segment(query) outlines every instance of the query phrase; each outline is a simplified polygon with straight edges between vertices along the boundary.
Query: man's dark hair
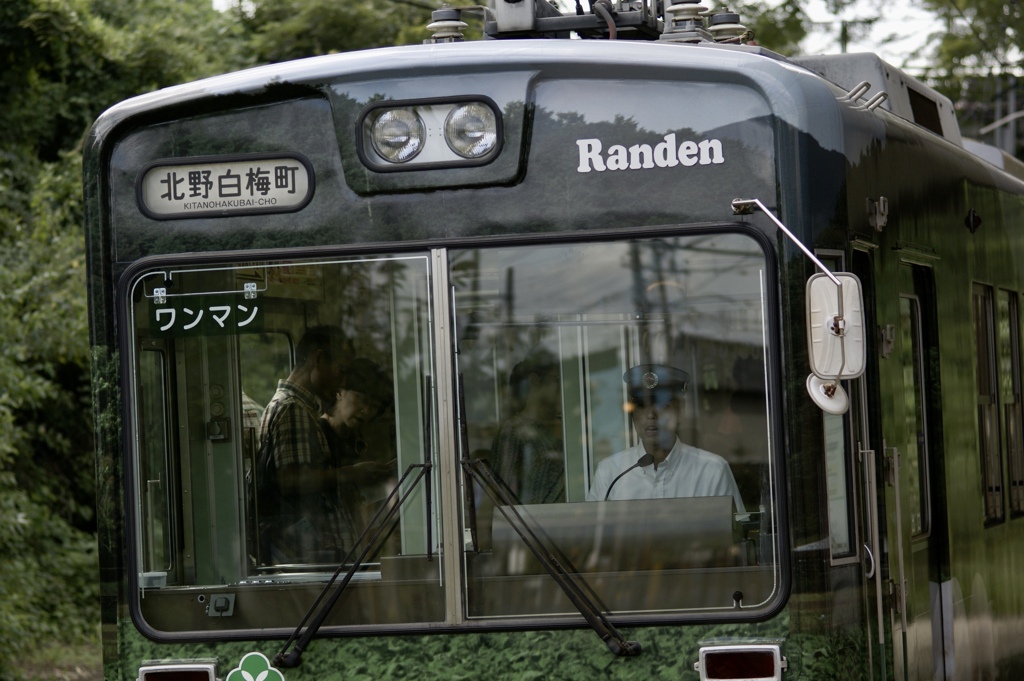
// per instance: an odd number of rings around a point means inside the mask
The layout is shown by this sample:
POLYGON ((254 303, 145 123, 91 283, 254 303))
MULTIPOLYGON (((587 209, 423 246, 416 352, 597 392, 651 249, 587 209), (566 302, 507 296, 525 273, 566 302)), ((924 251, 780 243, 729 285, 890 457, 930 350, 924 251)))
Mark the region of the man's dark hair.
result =
POLYGON ((297 345, 295 354, 296 366, 303 366, 310 360, 317 350, 323 350, 329 362, 344 362, 352 353, 351 345, 346 335, 341 328, 336 326, 323 325, 308 329, 297 345))

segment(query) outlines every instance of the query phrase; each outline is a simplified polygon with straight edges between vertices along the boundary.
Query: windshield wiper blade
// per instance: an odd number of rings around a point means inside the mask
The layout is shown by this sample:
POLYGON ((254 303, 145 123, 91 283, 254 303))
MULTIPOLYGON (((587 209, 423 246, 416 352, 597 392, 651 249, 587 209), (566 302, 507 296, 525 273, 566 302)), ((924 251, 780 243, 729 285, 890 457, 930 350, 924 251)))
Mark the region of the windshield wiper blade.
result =
POLYGON ((459 405, 461 424, 461 464, 466 473, 483 488, 505 519, 587 622, 612 653, 618 656, 635 656, 641 653, 642 648, 639 642, 626 640, 605 615, 606 607, 599 607, 600 599, 569 559, 548 536, 539 524, 528 522, 519 509, 523 505, 484 460, 470 458, 466 431, 464 395, 462 377, 459 373, 459 405))
MULTIPOLYGON (((345 590, 357 571, 380 550, 397 525, 399 518, 398 513, 404 503, 413 495, 419 482, 432 470, 430 417, 431 413, 431 385, 429 375, 426 379, 424 463, 409 465, 375 514, 361 533, 328 582, 317 597, 281 650, 274 658, 273 663, 282 668, 294 668, 300 664, 302 655, 345 590), (324 602, 325 597, 337 580, 345 566, 351 560, 351 564, 332 595, 324 602), (404 484, 415 470, 419 470, 405 495, 401 493, 404 484), (305 625, 322 601, 322 606, 309 626, 303 631, 305 625), (369 537, 358 557, 352 560, 357 548, 363 543, 369 537), (287 652, 294 641, 294 648, 287 652)), ((432 559, 431 485, 429 479, 425 487, 425 499, 427 511, 427 561, 432 559)))
POLYGON ((318 596, 280 652, 274 657, 274 664, 286 668, 296 668, 301 661, 301 656, 356 573, 371 556, 381 549, 384 543, 381 538, 387 539, 397 523, 397 514, 403 504, 413 493, 417 484, 427 473, 432 465, 427 463, 409 465, 396 486, 386 498, 383 504, 357 539, 354 545, 318 596), (334 585, 345 566, 351 560, 351 564, 329 599, 323 600, 334 585), (416 468, 418 473, 412 481, 410 490, 403 495, 400 489, 416 468), (358 556, 352 560, 356 550, 369 535, 369 539, 358 556), (322 606, 307 628, 303 628, 322 601, 322 606), (294 641, 295 645, 291 652, 287 650, 294 641))
POLYGON ((497 509, 520 537, 529 551, 533 554, 611 652, 619 656, 635 656, 641 652, 640 642, 626 640, 607 618, 602 610, 608 610, 598 606, 599 599, 590 586, 570 561, 546 534, 541 526, 529 522, 519 511, 520 502, 498 481, 485 461, 478 459, 470 459, 463 457, 461 464, 474 481, 478 482, 495 504, 497 509))

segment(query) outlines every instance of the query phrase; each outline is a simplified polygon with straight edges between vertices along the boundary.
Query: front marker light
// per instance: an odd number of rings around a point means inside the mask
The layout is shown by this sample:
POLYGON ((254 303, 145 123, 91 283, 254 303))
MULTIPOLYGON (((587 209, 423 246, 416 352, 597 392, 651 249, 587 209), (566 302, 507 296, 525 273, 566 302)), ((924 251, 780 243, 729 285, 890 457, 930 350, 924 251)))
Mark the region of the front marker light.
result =
POLYGON ((499 158, 503 145, 502 109, 485 95, 466 96, 398 101, 375 101, 366 106, 356 119, 356 150, 360 160, 367 168, 378 173, 443 170, 488 165, 499 158))
POLYGON ((476 159, 486 156, 495 148, 498 138, 496 117, 494 111, 482 102, 471 102, 454 107, 446 118, 444 129, 446 141, 450 149, 460 156, 467 159, 476 159))
POLYGON ((425 138, 423 121, 416 112, 410 109, 402 108, 398 109, 388 109, 380 113, 373 122, 371 133, 371 140, 374 148, 381 157, 393 163, 403 163, 412 159, 422 150, 425 138))

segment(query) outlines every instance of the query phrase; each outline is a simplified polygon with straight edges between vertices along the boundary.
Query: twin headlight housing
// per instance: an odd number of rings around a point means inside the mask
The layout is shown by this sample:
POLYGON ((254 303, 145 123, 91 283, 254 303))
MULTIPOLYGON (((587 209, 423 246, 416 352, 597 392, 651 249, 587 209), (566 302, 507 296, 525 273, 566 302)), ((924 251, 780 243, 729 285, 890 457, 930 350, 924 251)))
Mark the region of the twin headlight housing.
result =
POLYGON ((494 102, 484 96, 454 100, 375 103, 366 108, 360 116, 357 135, 360 157, 372 169, 381 172, 481 165, 488 163, 498 155, 502 144, 501 116, 494 102))

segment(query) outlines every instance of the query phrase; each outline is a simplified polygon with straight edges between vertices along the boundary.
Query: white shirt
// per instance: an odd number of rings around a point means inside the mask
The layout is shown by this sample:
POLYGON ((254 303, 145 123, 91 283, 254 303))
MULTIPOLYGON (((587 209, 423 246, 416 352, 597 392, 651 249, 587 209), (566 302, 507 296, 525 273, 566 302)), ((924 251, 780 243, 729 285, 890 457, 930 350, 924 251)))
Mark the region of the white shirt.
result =
MULTIPOLYGON (((728 463, 720 456, 683 443, 677 439, 674 446, 666 459, 655 469, 654 465, 634 468, 614 484, 608 500, 646 499, 711 496, 731 496, 735 498, 737 514, 746 512, 743 501, 728 463)), ((602 501, 616 477, 635 463, 645 452, 642 442, 607 458, 599 464, 587 497, 587 501, 602 501)))

